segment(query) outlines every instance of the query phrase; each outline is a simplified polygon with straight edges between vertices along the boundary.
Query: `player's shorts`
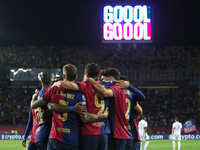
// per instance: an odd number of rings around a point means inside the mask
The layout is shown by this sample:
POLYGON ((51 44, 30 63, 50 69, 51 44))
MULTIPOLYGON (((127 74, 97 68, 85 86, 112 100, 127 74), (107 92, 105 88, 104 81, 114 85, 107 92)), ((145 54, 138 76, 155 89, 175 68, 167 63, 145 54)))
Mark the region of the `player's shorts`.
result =
POLYGON ((81 150, 97 150, 95 149, 102 150, 108 150, 108 136, 105 134, 101 135, 81 135, 81 150))
POLYGON ((27 149, 28 150, 36 150, 37 148, 35 143, 33 142, 29 142, 27 149))
POLYGON ((149 136, 146 132, 146 136, 145 134, 140 134, 140 137, 142 141, 147 140, 149 140, 149 136))
POLYGON ((140 150, 141 145, 141 141, 138 141, 132 140, 132 149, 130 150, 140 150))
POLYGON ((47 146, 47 150, 79 150, 79 145, 74 145, 66 144, 55 139, 49 139, 48 145, 47 146))
POLYGON ((132 140, 130 139, 123 139, 109 138, 108 150, 130 150, 132 146, 132 140))
POLYGON ((47 148, 47 143, 41 142, 36 142, 37 149, 40 150, 46 150, 47 148))
POLYGON ((181 140, 181 135, 179 134, 175 134, 172 136, 172 140, 181 140))

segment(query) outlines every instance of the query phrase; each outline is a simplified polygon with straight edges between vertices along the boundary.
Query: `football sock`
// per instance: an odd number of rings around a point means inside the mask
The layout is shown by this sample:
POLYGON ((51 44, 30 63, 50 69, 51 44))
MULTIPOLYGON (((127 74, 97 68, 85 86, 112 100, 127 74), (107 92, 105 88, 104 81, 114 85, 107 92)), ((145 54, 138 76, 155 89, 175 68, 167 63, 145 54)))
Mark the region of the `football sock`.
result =
POLYGON ((146 150, 147 147, 149 143, 149 141, 146 141, 144 147, 144 149, 142 150, 146 150))
POLYGON ((175 145, 176 145, 174 140, 173 142, 172 140, 173 149, 175 149, 175 145))
POLYGON ((181 142, 180 141, 176 142, 178 143, 178 150, 180 150, 181 144, 181 142))

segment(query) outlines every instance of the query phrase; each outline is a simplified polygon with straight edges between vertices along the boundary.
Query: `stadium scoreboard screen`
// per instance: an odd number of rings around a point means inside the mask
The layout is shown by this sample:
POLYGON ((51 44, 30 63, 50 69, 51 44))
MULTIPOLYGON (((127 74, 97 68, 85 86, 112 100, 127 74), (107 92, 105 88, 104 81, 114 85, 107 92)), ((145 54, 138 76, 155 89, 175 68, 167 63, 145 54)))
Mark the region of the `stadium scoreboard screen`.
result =
POLYGON ((152 42, 152 9, 150 5, 107 5, 102 7, 102 42, 106 43, 106 42, 110 43, 115 42, 152 42))

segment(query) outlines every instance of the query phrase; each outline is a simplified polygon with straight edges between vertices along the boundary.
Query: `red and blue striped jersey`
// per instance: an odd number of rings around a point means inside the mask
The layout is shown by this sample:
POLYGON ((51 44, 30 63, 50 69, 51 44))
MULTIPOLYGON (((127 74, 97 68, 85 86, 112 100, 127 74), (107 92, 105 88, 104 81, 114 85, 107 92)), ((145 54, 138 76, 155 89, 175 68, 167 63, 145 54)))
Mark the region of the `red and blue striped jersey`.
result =
MULTIPOLYGON (((96 92, 92 84, 87 81, 85 82, 77 82, 77 84, 79 87, 80 91, 82 91, 86 99, 86 105, 88 113, 95 114, 102 114, 107 107, 109 107, 109 100, 104 98, 105 97, 101 96, 97 91, 96 92)), ((85 135, 96 135, 109 134, 110 132, 110 127, 108 119, 103 119, 90 123, 84 124, 83 128, 82 129, 82 134, 85 135)), ((107 88, 112 84, 113 84, 112 82, 98 82, 107 88)))
POLYGON ((130 131, 132 135, 132 139, 135 141, 141 141, 138 129, 138 117, 134 112, 133 110, 131 113, 130 121, 131 131, 130 131))
POLYGON ((120 89, 115 85, 111 85, 109 88, 113 90, 114 94, 112 98, 110 99, 109 114, 109 118, 111 129, 111 138, 124 139, 132 139, 132 135, 131 135, 129 122, 130 116, 131 101, 128 97, 128 93, 126 89, 120 89))
POLYGON ((34 109, 33 110, 30 106, 29 113, 29 118, 26 128, 25 135, 24 133, 24 138, 27 139, 31 131, 30 143, 31 142, 36 143, 36 131, 38 127, 39 120, 38 116, 38 112, 34 109))
POLYGON ((135 141, 140 141, 140 138, 138 128, 138 117, 134 111, 133 109, 137 104, 136 98, 133 93, 128 90, 127 91, 128 95, 128 99, 129 99, 131 103, 130 108, 130 112, 129 117, 130 115, 129 121, 130 127, 130 131, 132 135, 132 139, 135 141))
MULTIPOLYGON (((68 144, 75 145, 79 145, 79 141, 80 127, 78 120, 79 119, 79 115, 73 112, 63 113, 57 113, 53 112, 53 117, 52 119, 53 121, 50 136, 49 138, 54 139, 56 139, 61 142, 68 144)), ((73 91, 57 88, 59 87, 52 87, 44 94, 43 99, 48 102, 50 101, 57 104, 69 106, 73 106, 78 102, 84 102, 84 97, 82 93, 77 91, 73 91)))
MULTIPOLYGON (((51 130, 52 120, 52 115, 49 115, 49 117, 44 119, 40 117, 39 118, 39 126, 37 130, 36 137, 36 142, 43 141, 48 141, 48 138, 51 130)), ((42 89, 38 95, 38 98, 42 97, 47 90, 48 89, 42 89)), ((47 107, 46 106, 45 104, 44 106, 42 106, 38 108, 37 109, 38 112, 42 110, 43 108, 45 111, 49 111, 47 107)))

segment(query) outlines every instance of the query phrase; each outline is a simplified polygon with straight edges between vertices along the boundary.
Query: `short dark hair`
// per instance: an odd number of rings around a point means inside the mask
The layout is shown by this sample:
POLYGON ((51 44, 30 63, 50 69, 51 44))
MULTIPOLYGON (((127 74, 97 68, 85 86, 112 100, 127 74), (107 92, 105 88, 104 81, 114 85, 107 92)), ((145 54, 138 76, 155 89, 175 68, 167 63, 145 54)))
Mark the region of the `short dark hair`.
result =
POLYGON ((115 68, 108 68, 104 70, 101 72, 101 75, 107 77, 112 76, 115 80, 119 80, 121 75, 119 70, 115 68))
POLYGON ((49 73, 43 73, 41 76, 41 82, 45 85, 51 85, 53 80, 53 75, 49 73))
POLYGON ((93 78, 97 78, 99 74, 100 70, 100 66, 98 64, 94 63, 90 63, 86 65, 85 68, 85 72, 87 72, 89 76, 89 77, 93 78))
POLYGON ((120 81, 121 80, 129 81, 128 77, 124 75, 121 75, 120 77, 120 81))
POLYGON ((176 117, 175 115, 174 120, 179 121, 179 117, 177 115, 176 117))
POLYGON ((145 119, 146 121, 146 116, 143 115, 141 118, 141 119, 145 119))
POLYGON ((67 65, 63 66, 63 74, 64 74, 66 79, 70 81, 74 81, 76 78, 77 72, 77 68, 72 64, 65 64, 67 65))

